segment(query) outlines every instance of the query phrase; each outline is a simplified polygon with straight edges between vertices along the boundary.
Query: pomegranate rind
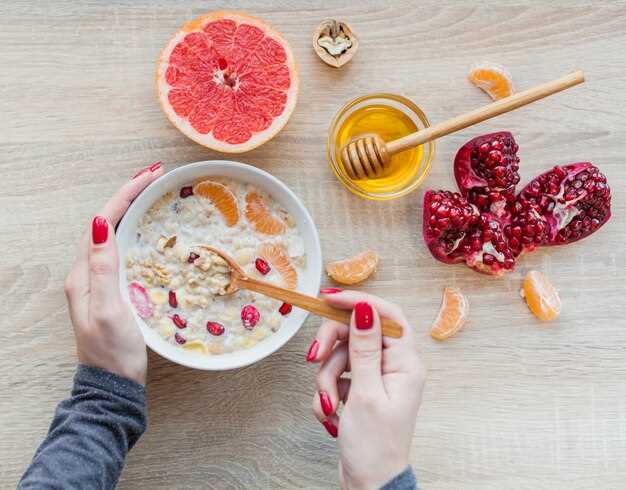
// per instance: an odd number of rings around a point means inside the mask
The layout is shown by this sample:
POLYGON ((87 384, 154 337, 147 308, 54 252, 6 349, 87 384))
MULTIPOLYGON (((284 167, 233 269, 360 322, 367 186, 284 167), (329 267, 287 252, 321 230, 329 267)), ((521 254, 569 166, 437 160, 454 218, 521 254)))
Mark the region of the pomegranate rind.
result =
POLYGON ((443 295, 442 304, 437 316, 431 328, 431 337, 437 340, 442 341, 451 337, 460 331, 465 324, 469 313, 469 303, 467 299, 457 287, 445 287, 443 295))
POLYGON ((140 284, 136 282, 133 282, 128 285, 128 289, 130 301, 138 315, 143 319, 150 318, 153 313, 153 305, 145 288, 140 284))
POLYGON ((350 258, 333 262, 329 262, 326 266, 326 273, 336 282, 345 285, 352 285, 360 283, 366 280, 376 271, 379 261, 379 256, 374 250, 367 250, 350 258))
POLYGON ((470 82, 488 94, 494 101, 511 95, 513 91, 513 86, 512 77, 509 71, 503 66, 498 64, 487 62, 475 63, 470 69, 468 76, 470 82))
POLYGON ((295 108, 299 90, 299 69, 292 50, 288 42, 281 33, 262 20, 242 12, 223 10, 213 12, 200 16, 185 24, 168 42, 162 52, 157 63, 156 78, 157 92, 160 104, 169 121, 184 134, 197 143, 214 150, 226 153, 240 153, 249 151, 267 142, 282 130, 289 119, 295 108), (188 118, 179 116, 175 111, 168 98, 169 93, 172 88, 167 81, 166 73, 170 64, 169 60, 173 50, 188 34, 202 30, 208 23, 224 19, 231 20, 238 24, 245 23, 261 29, 266 36, 276 41, 285 50, 286 58, 284 64, 289 69, 290 85, 286 92, 287 100, 281 113, 273 117, 271 124, 264 130, 257 132, 253 132, 250 138, 241 143, 232 144, 215 138, 212 130, 203 135, 193 128, 188 118))
POLYGON ((526 275, 523 282, 523 295, 530 310, 540 321, 551 321, 557 318, 561 311, 561 301, 557 291, 542 272, 531 270, 526 275))

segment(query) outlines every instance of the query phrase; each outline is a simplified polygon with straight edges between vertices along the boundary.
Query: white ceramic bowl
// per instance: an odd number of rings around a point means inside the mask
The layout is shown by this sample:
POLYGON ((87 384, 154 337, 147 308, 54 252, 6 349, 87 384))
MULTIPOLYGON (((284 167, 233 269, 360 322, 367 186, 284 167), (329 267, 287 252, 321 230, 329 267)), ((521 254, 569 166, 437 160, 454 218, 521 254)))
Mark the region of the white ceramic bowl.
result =
MULTIPOLYGON (((130 305, 124 259, 130 247, 135 243, 136 229, 143 215, 161 196, 170 191, 177 191, 182 186, 202 177, 219 176, 249 183, 268 193, 294 217, 305 245, 306 266, 299 290, 304 293, 316 296, 320 286, 322 267, 321 249, 316 227, 308 211, 298 197, 282 182, 266 172, 252 166, 232 161, 206 161, 186 165, 175 169, 164 175, 146 188, 131 205, 117 228, 117 238, 120 254, 120 286, 123 297, 130 305)), ((268 356, 280 348, 297 332, 304 322, 308 313, 295 307, 290 315, 284 318, 282 328, 249 349, 217 355, 206 355, 185 350, 168 343, 136 314, 131 306, 136 320, 140 327, 147 345, 154 351, 171 361, 188 367, 205 370, 225 370, 247 366, 268 356)))

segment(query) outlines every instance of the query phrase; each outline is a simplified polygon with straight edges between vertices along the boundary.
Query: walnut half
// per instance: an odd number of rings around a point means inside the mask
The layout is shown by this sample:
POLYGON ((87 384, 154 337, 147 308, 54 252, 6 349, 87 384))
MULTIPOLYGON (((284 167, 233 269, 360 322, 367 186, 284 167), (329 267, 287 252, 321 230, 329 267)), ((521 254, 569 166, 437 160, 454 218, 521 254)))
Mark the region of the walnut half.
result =
POLYGON ((313 37, 313 48, 320 58, 327 64, 333 67, 338 68, 350 61, 356 52, 358 47, 358 41, 356 36, 348 25, 344 22, 337 21, 333 19, 327 19, 320 24, 315 31, 313 37))

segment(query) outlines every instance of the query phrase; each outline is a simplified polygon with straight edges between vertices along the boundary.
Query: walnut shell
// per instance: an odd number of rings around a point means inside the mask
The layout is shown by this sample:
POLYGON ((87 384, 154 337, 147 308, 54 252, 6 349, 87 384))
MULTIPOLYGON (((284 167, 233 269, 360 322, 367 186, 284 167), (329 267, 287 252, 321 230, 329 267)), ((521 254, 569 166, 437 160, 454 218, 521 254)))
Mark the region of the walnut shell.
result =
POLYGON ((335 68, 339 68, 351 60, 358 48, 358 39, 349 26, 344 22, 331 19, 326 19, 317 27, 313 35, 313 48, 320 58, 327 64, 335 68))

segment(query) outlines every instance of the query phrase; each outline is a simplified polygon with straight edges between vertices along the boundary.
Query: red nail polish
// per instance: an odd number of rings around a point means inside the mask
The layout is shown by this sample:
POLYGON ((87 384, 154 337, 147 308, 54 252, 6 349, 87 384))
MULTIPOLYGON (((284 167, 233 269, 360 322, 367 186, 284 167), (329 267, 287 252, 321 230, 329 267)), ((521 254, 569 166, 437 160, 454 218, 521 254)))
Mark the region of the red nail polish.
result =
POLYGON ((338 429, 331 421, 327 420, 323 422, 322 423, 322 424, 330 435, 334 438, 337 438, 338 434, 338 429))
POLYGON ((319 394, 321 406, 323 413, 327 416, 331 415, 333 412, 333 408, 332 403, 329 396, 326 392, 320 390, 319 394))
POLYGON ((338 293, 342 291, 342 289, 338 288, 330 287, 332 288, 324 288, 320 290, 320 293, 323 294, 333 294, 338 293))
POLYGON ((157 170, 162 167, 161 161, 157 161, 148 167, 148 168, 150 172, 154 172, 157 170))
POLYGON ((317 355, 318 350, 319 346, 319 342, 315 339, 311 344, 308 351, 306 358, 306 362, 310 362, 314 361, 317 355))
POLYGON ((354 305, 355 320, 356 328, 361 330, 370 329, 373 324, 373 312, 372 308, 370 304, 365 302, 360 302, 354 305))
POLYGON ((92 222, 92 239, 94 244, 101 244, 106 242, 108 238, 108 224, 105 218, 99 216, 95 216, 92 222))

